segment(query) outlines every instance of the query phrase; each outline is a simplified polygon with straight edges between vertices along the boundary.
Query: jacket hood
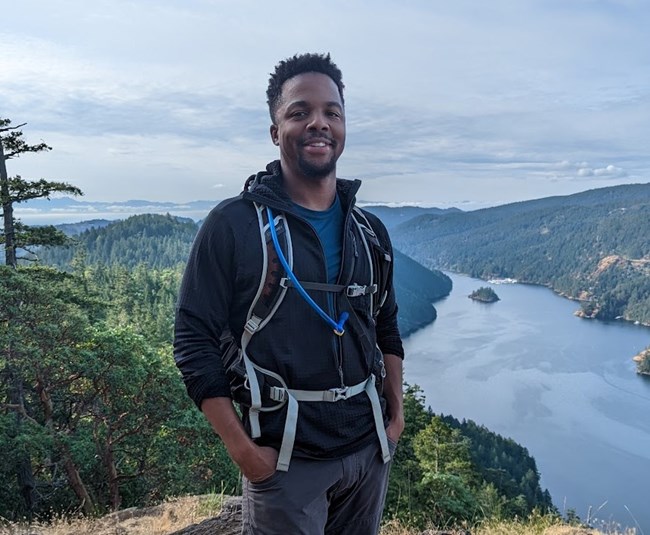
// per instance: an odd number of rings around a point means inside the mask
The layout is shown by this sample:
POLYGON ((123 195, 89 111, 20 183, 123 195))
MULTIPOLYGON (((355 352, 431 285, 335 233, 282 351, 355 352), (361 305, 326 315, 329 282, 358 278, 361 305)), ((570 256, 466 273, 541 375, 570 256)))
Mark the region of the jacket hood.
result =
MULTIPOLYGON (((279 160, 274 160, 267 165, 265 170, 260 171, 247 179, 244 185, 243 198, 249 200, 273 207, 285 211, 291 211, 292 207, 292 202, 285 190, 283 183, 283 179, 280 162, 279 160)), ((346 211, 354 205, 356 194, 361 185, 361 180, 349 180, 337 178, 337 192, 343 206, 346 211)))

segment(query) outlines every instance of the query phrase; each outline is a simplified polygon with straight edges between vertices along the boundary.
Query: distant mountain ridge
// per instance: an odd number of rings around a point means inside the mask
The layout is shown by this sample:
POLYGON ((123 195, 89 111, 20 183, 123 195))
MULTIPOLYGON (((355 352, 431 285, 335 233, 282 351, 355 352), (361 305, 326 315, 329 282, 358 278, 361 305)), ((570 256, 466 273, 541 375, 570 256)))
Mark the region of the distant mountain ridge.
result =
POLYGON ((526 201, 468 212, 422 215, 398 226, 392 233, 394 244, 402 251, 427 267, 462 272, 481 278, 513 278, 523 282, 546 285, 558 292, 583 302, 583 315, 606 320, 620 318, 650 324, 650 183, 608 187, 570 195, 526 201))
MULTIPOLYGON (((212 208, 219 204, 220 200, 196 200, 188 202, 154 201, 137 199, 124 201, 87 201, 82 198, 64 197, 45 199, 36 199, 17 205, 15 209, 16 216, 30 224, 70 224, 92 220, 116 220, 147 213, 156 214, 167 214, 190 218, 197 221, 205 218, 212 208)), ((376 214, 390 227, 419 215, 433 213, 460 212, 457 208, 442 209, 433 207, 407 206, 392 207, 358 201, 359 205, 376 214)))
POLYGON ((443 209, 434 207, 404 206, 395 207, 377 204, 369 204, 364 206, 363 203, 358 203, 361 207, 378 216, 388 229, 394 228, 400 224, 419 216, 426 215, 439 215, 455 213, 463 213, 459 208, 449 208, 443 209))

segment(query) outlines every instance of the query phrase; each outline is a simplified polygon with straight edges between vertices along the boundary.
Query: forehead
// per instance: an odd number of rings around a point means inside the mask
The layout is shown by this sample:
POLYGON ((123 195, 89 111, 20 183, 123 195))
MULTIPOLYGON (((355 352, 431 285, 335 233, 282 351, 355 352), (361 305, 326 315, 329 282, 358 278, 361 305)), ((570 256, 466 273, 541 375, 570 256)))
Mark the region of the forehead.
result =
POLYGON ((299 101, 317 103, 335 103, 342 107, 343 106, 337 85, 329 76, 321 73, 309 72, 296 75, 285 82, 282 87, 281 100, 281 105, 288 106, 293 102, 299 101))

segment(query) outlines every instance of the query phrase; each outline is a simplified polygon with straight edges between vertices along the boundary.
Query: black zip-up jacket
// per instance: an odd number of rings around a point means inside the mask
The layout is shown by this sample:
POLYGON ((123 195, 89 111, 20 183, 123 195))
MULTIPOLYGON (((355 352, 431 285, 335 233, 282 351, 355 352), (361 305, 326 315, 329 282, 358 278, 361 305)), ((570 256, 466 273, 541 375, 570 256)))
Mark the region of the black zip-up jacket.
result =
MULTIPOLYGON (((279 162, 275 161, 257 175, 251 187, 240 196, 223 201, 208 215, 195 239, 183 278, 176 314, 174 355, 190 396, 199 408, 203 399, 214 397, 231 397, 231 391, 221 358, 219 339, 223 330, 228 327, 238 341, 241 337, 249 309, 258 289, 263 260, 259 225, 253 201, 286 214, 293 244, 294 272, 300 282, 326 282, 326 263, 323 249, 313 226, 292 211, 292 204, 283 188, 279 162)), ((324 390, 345 385, 352 386, 369 377, 382 353, 404 357, 397 322, 397 309, 392 281, 392 265, 390 261, 386 299, 375 321, 370 314, 370 296, 348 297, 344 292, 334 295, 334 311, 324 291, 309 291, 311 297, 335 319, 345 310, 350 314, 344 335, 339 337, 291 287, 269 323, 252 337, 247 353, 254 362, 280 375, 291 389, 324 390)), ((313 458, 335 458, 357 451, 377 437, 369 399, 364 393, 337 403, 300 402, 294 454, 313 458)), ((360 181, 339 180, 336 187, 345 215, 342 255, 338 284, 370 284, 370 266, 351 213, 360 181)), ((260 413, 262 435, 256 443, 280 448, 286 412, 285 407, 277 411, 260 413)), ((393 257, 387 230, 374 215, 364 212, 377 235, 380 245, 393 257)), ((245 412, 244 424, 249 428, 245 412)))

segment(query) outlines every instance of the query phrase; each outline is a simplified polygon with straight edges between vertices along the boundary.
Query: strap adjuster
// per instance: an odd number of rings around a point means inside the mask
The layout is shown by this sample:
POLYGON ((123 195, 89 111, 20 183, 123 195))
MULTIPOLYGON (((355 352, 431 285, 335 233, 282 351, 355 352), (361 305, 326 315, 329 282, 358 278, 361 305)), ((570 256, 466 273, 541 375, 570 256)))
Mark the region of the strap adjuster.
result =
POLYGON ((252 335, 257 331, 259 327, 262 319, 256 316, 252 316, 246 323, 244 327, 245 330, 252 335))
POLYGON ((269 397, 274 401, 282 403, 287 399, 287 393, 285 388, 281 387, 271 386, 269 389, 269 397))
POLYGON ((332 394, 331 402, 336 402, 342 400, 347 400, 350 396, 349 391, 351 387, 346 386, 342 387, 329 389, 332 394))

